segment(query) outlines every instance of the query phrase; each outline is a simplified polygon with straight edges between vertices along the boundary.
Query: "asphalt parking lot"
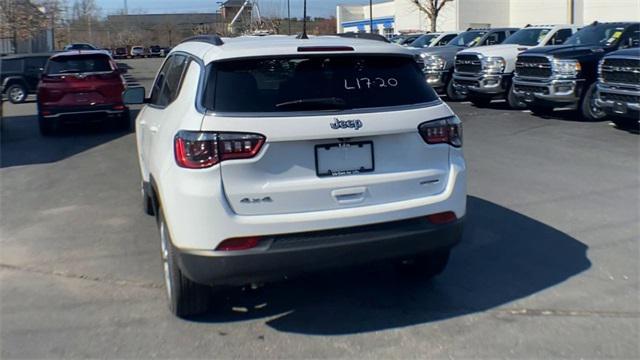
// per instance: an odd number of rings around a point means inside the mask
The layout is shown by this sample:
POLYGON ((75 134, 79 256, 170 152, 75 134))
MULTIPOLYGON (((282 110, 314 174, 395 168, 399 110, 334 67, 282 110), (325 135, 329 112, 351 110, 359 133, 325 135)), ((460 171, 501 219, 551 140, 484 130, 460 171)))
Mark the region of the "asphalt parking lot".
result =
MULTIPOLYGON (((638 134, 612 127, 607 121, 592 123, 573 122, 571 111, 561 111, 546 119, 525 112, 508 110, 503 102, 482 110, 464 102, 450 104, 463 121, 469 178, 468 214, 464 237, 444 274, 430 282, 403 280, 389 268, 381 266, 359 271, 325 273, 255 289, 230 290, 217 312, 192 321, 178 320, 166 309, 158 238, 154 220, 142 213, 134 135, 101 125, 71 126, 61 135, 43 139, 38 133, 34 102, 18 105, 5 104, 0 157, 0 310, 1 358, 177 358, 515 358, 640 358, 640 267, 640 143, 638 134)), ((125 60, 130 68, 127 81, 149 87, 161 59, 125 60)))

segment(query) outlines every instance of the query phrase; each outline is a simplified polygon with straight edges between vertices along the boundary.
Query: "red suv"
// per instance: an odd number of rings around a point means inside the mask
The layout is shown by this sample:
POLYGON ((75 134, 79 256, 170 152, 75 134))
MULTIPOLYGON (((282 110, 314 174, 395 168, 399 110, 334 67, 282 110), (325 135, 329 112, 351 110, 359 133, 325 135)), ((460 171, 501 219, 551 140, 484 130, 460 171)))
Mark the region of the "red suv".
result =
POLYGON ((70 51, 54 55, 48 61, 38 87, 38 115, 40 132, 44 135, 49 135, 56 131, 62 120, 71 119, 84 122, 98 120, 106 117, 110 119, 115 118, 121 126, 128 129, 130 127, 129 110, 123 103, 122 94, 125 88, 125 82, 115 62, 104 51, 70 51))

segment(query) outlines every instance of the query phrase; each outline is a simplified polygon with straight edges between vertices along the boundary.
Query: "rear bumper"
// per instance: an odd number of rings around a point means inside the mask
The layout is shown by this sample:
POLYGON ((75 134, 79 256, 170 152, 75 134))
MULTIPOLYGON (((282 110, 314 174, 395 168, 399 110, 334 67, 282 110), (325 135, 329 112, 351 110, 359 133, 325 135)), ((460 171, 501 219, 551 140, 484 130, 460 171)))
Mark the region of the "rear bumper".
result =
POLYGON ((454 87, 458 92, 463 93, 473 92, 492 96, 501 94, 505 92, 509 85, 513 74, 471 74, 454 72, 453 77, 453 83, 454 87))
POLYGON ((461 240, 463 224, 463 219, 444 225, 434 225, 423 219, 411 219, 401 221, 348 228, 276 236, 264 239, 265 245, 256 250, 234 252, 178 250, 178 260, 181 270, 192 280, 199 283, 221 285, 236 285, 274 280, 325 269, 359 265, 383 260, 409 258, 416 255, 453 247, 461 240))
POLYGON ((117 105, 104 105, 84 107, 49 107, 39 106, 39 115, 45 118, 57 118, 65 116, 92 115, 97 115, 118 116, 130 110, 125 106, 121 108, 113 108, 117 105))
POLYGON ((597 89, 596 105, 610 115, 632 119, 637 119, 640 112, 640 86, 628 85, 620 86, 603 84, 599 83, 597 89))

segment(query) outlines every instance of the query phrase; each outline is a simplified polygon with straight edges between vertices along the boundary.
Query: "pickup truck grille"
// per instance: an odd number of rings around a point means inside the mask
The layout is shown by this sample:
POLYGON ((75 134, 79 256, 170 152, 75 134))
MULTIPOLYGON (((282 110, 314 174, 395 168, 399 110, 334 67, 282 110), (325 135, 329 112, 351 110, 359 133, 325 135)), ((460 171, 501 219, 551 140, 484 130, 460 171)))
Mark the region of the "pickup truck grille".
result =
POLYGON ((605 92, 601 92, 600 94, 600 98, 605 101, 610 101, 626 103, 632 103, 636 104, 640 103, 640 96, 629 95, 612 93, 605 92))
POLYGON ((516 64, 516 75, 520 77, 534 77, 547 78, 551 77, 552 73, 551 63, 550 63, 548 58, 539 56, 528 56, 518 56, 516 64))
POLYGON ((637 85, 640 84, 640 59, 614 58, 606 58, 603 63, 601 69, 601 76, 604 82, 609 83, 616 83, 637 85))
POLYGON ((455 63, 455 71, 463 73, 480 73, 482 69, 481 61, 477 55, 468 55, 462 54, 456 56, 455 63))

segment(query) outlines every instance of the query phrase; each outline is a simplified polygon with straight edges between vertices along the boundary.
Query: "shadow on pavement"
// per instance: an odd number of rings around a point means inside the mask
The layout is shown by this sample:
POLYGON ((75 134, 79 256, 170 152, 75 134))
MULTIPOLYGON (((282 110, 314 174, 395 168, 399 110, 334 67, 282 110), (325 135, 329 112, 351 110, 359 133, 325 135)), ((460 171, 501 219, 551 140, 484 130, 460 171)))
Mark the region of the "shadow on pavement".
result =
MULTIPOLYGON (((0 137, 0 168, 15 166, 56 162, 126 135, 130 132, 115 128, 114 121, 110 122, 106 119, 95 122, 85 123, 77 122, 64 124, 59 133, 50 137, 44 137, 39 134, 37 116, 5 116, 2 120, 2 133, 0 137)), ((136 117, 137 111, 131 109, 131 122, 136 117)))
POLYGON ((355 271, 344 270, 310 276, 282 283, 269 285, 256 291, 233 290, 216 312, 194 320, 198 322, 230 322, 269 317, 267 324, 278 331, 316 335, 340 335, 383 330, 427 323, 488 310, 534 294, 556 285, 590 268, 591 264, 586 255, 588 247, 570 236, 535 220, 477 197, 468 197, 468 210, 463 241, 454 251, 447 270, 432 281, 407 280, 400 278, 391 265, 381 265, 355 271), (246 312, 233 312, 232 307, 247 308, 246 312))

